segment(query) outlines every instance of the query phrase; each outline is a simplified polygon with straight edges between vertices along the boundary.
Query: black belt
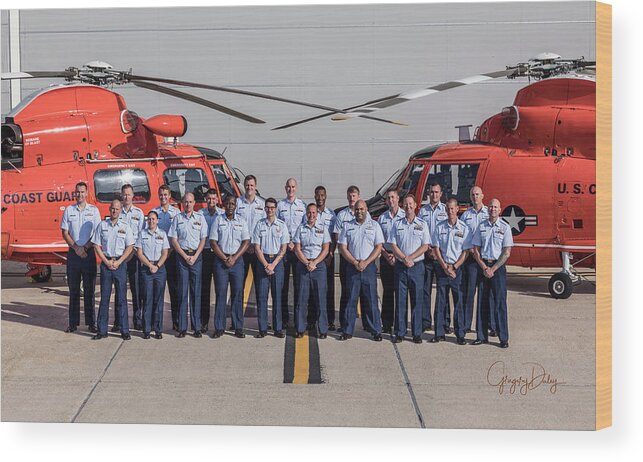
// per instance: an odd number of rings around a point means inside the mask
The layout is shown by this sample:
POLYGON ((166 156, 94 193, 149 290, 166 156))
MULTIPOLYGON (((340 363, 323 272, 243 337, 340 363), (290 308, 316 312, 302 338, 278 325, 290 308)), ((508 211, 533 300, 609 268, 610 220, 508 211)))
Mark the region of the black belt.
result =
POLYGON ((236 254, 232 254, 224 253, 224 254, 226 258, 231 257, 232 257, 236 254))
POLYGON ((498 261, 496 260, 483 259, 483 263, 484 261, 488 266, 492 266, 498 261))
POLYGON ((191 256, 195 255, 196 251, 197 250, 187 249, 182 249, 187 255, 191 256))
POLYGON ((157 265, 159 260, 155 261, 151 261, 150 259, 150 263, 153 265, 157 265))
POLYGON ((121 254, 121 256, 111 257, 109 256, 105 257, 109 260, 115 261, 119 260, 122 256, 121 254))
POLYGON ((275 258, 279 255, 277 254, 271 254, 263 253, 264 257, 273 259, 274 258, 275 258))

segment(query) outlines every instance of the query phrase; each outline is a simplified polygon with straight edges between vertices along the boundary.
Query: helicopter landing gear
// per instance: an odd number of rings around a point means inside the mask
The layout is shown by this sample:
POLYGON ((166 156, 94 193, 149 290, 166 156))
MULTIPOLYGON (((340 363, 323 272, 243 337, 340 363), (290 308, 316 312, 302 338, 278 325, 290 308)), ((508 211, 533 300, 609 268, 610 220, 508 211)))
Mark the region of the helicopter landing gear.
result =
MULTIPOLYGON (((573 285, 577 285, 581 282, 581 278, 574 270, 571 260, 572 257, 570 252, 562 252, 563 267, 561 272, 554 274, 550 279, 548 284, 550 295, 556 299, 567 299, 572 295, 573 289, 573 285)), ((579 263, 589 257, 585 257, 576 263, 579 263)))
POLYGON ((31 277, 34 282, 40 283, 47 282, 51 280, 52 270, 50 265, 36 265, 28 264, 27 266, 28 270, 25 276, 31 277))

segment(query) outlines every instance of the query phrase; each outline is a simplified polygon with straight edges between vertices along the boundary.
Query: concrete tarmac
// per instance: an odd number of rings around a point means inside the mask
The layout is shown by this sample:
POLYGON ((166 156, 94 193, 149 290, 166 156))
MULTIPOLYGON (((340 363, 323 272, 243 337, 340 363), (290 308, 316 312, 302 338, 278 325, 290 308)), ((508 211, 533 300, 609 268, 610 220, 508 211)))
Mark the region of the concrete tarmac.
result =
MULTIPOLYGON (((37 285, 23 276, 24 265, 2 262, 2 421, 320 426, 542 429, 593 429, 595 393, 595 290, 593 277, 576 286, 571 299, 551 300, 547 290, 547 278, 520 268, 510 268, 508 289, 510 348, 500 350, 497 338, 490 338, 490 345, 456 345, 453 334, 439 344, 427 343, 434 332, 424 333, 424 344, 392 344, 386 334, 382 343, 373 342, 357 320, 356 336, 347 342, 338 342, 336 332, 325 339, 313 337, 279 339, 269 334, 265 339, 255 339, 256 325, 253 289, 248 294, 245 340, 227 334, 218 339, 187 337, 181 340, 173 336, 167 292, 164 339, 145 339, 135 330, 129 342, 112 333, 108 339, 94 342, 83 324, 76 333, 66 335, 68 292, 62 268, 54 268, 53 281, 37 285), (309 383, 316 374, 322 383, 309 383)), ((475 340, 475 334, 467 334, 467 341, 475 340)))

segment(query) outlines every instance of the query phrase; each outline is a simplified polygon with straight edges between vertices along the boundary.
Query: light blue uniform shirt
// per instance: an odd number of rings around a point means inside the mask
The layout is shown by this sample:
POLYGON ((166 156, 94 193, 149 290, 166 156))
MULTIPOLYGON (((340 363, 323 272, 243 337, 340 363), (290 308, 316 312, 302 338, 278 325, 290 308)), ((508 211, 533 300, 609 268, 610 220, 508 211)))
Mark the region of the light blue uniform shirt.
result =
POLYGON ((459 219, 454 226, 451 226, 447 220, 443 220, 437 224, 433 234, 433 243, 435 247, 439 247, 442 257, 447 264, 454 264, 460 257, 463 251, 470 249, 472 247, 470 238, 471 232, 470 228, 459 219))
POLYGON ((171 205, 170 205, 167 211, 164 211, 162 207, 160 206, 153 209, 158 215, 159 219, 157 227, 161 229, 167 234, 171 226, 174 217, 181 213, 179 209, 171 205))
POLYGON ((460 220, 466 224, 470 229, 472 234, 476 231, 480 223, 485 220, 488 220, 489 216, 488 209, 485 205, 477 212, 472 206, 468 209, 461 215, 460 220))
POLYGON ((384 248, 389 252, 393 251, 389 242, 389 237, 394 224, 398 220, 405 217, 405 212, 400 208, 398 208, 398 213, 393 217, 389 209, 381 215, 378 220, 383 232, 384 238, 384 248))
POLYGON ((134 244, 135 242, 132 231, 130 226, 123 221, 119 219, 115 225, 111 220, 111 218, 107 218, 98 224, 92 238, 92 244, 100 245, 102 250, 106 257, 111 258, 115 257, 120 258, 125 251, 126 247, 134 244))
POLYGON ((320 254, 322 250, 323 244, 332 242, 327 228, 322 224, 317 221, 313 227, 311 227, 306 223, 299 226, 295 232, 292 239, 293 243, 301 245, 302 252, 307 259, 312 260, 317 258, 320 254))
POLYGON ((236 216, 230 221, 225 214, 223 215, 217 215, 210 229, 209 235, 209 239, 217 242, 223 253, 231 255, 236 253, 239 249, 243 241, 250 240, 250 236, 246 222, 240 217, 236 216))
POLYGON ((119 222, 122 221, 128 224, 132 230, 132 233, 135 241, 137 240, 141 230, 145 227, 145 216, 142 210, 134 205, 133 204, 127 212, 123 206, 119 219, 119 222))
POLYGON ((368 216, 361 226, 355 219, 345 224, 339 237, 338 244, 346 245, 348 250, 353 257, 358 260, 366 260, 372 252, 375 246, 384 243, 383 233, 380 225, 368 216))
POLYGON ((246 200, 245 194, 237 198, 236 207, 236 214, 244 219, 252 236, 255 227, 260 220, 266 217, 265 208, 265 200, 255 195, 255 200, 251 203, 246 200))
POLYGON ((84 246, 91 239, 95 229, 101 221, 100 212, 96 206, 86 203, 85 207, 82 211, 76 203, 65 208, 60 226, 60 230, 66 230, 77 245, 84 246))
POLYGON ((263 253, 270 254, 276 254, 280 251, 281 245, 290 243, 290 236, 286 224, 282 221, 276 218, 272 224, 268 223, 267 217, 259 221, 256 226, 252 235, 251 244, 259 244, 263 253))
POLYGON ((184 250, 196 250, 202 240, 207 238, 207 224, 203 216, 197 212, 193 212, 189 218, 184 211, 173 219, 170 229, 168 233, 168 237, 177 239, 180 247, 184 250))
MULTIPOLYGON (((331 209, 325 206, 324 212, 318 212, 316 224, 322 224, 329 234, 333 233, 334 225, 335 227, 336 216, 335 212, 331 209)), ((304 216, 302 220, 302 224, 306 224, 306 216, 304 216)))
MULTIPOLYGON (((354 213, 349 207, 345 207, 345 208, 339 211, 336 215, 335 223, 332 232, 334 234, 341 234, 342 231, 345 224, 355 219, 354 213)), ((367 220, 371 219, 371 215, 367 211, 367 220)))
POLYGON ((147 228, 142 230, 135 245, 136 248, 142 248, 143 253, 148 260, 153 261, 157 261, 161 258, 162 250, 170 248, 167 234, 157 226, 156 230, 152 232, 147 228))
POLYGON ((201 209, 196 213, 200 213, 204 218, 206 222, 207 226, 207 233, 209 237, 210 231, 213 223, 218 215, 225 215, 225 211, 222 209, 217 207, 214 214, 210 214, 210 213, 207 207, 201 209))
POLYGON ((493 225, 489 220, 482 221, 474 234, 472 240, 472 245, 480 248, 481 258, 489 260, 497 260, 500 256, 504 247, 513 247, 513 239, 510 225, 499 217, 493 225))
POLYGON ((441 202, 434 208, 429 204, 427 204, 420 209, 418 216, 426 222, 429 226, 429 230, 432 236, 436 226, 439 222, 447 219, 448 217, 445 204, 441 202))
MULTIPOLYGON (((416 251, 423 245, 432 245, 431 237, 427 223, 423 220, 416 216, 410 224, 405 215, 403 218, 396 220, 387 240, 388 244, 395 244, 401 251, 405 255, 410 255, 416 251)), ((420 262, 424 260, 424 253, 414 259, 414 262, 420 262)))
POLYGON ((289 202, 286 197, 278 202, 277 207, 277 218, 286 223, 291 238, 305 218, 306 212, 306 204, 300 199, 296 198, 293 202, 289 202))

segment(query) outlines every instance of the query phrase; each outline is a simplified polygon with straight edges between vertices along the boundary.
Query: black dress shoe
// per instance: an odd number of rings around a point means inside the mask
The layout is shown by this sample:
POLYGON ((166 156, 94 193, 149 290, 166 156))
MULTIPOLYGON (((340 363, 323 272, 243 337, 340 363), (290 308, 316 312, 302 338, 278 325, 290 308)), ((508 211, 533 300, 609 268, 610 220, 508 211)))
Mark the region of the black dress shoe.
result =
POLYGON ((124 334, 121 334, 121 338, 124 340, 131 340, 131 335, 128 333, 124 334))
POLYGON ((223 335, 224 331, 220 330, 215 330, 213 334, 212 338, 217 339, 215 338, 219 338, 223 335))
POLYGON ((423 328, 423 332, 427 332, 431 330, 433 328, 430 326, 426 326, 424 327, 423 328))
POLYGON ((488 335, 491 337, 497 337, 497 332, 494 330, 490 330, 488 335))
POLYGON ((404 337, 402 336, 393 336, 392 341, 394 343, 402 343, 404 339, 404 337))
POLYGON ((278 330, 280 331, 275 331, 274 333, 275 337, 282 338, 286 337, 284 336, 286 335, 282 332, 284 331, 278 330))
POLYGON ((338 340, 343 341, 348 340, 352 338, 352 335, 343 333, 338 338, 338 340))
POLYGON ((336 327, 334 323, 330 323, 328 326, 328 330, 331 331, 335 331, 336 329, 336 327))
POLYGON ((162 333, 158 332, 156 333, 155 334, 155 339, 161 339, 163 338, 162 333))
POLYGON ((466 343, 465 339, 462 337, 458 337, 457 340, 457 344, 460 345, 465 345, 466 343))
POLYGON ((246 337, 245 333, 241 330, 235 330, 235 334, 234 332, 235 337, 240 338, 244 338, 246 337))
POLYGON ((432 343, 437 343, 445 340, 445 336, 435 336, 429 341, 432 343))
POLYGON ((508 342, 500 342, 499 347, 502 348, 508 348, 509 346, 508 342))
POLYGON ((255 335, 255 338, 264 338, 266 336, 267 332, 265 331, 259 331, 259 333, 255 335))
POLYGON ((186 331, 181 331, 175 336, 178 338, 184 338, 186 335, 186 331))
POLYGON ((413 339, 413 343, 420 344, 422 343, 422 339, 421 336, 414 336, 413 339))
POLYGON ((446 327, 445 329, 445 333, 447 334, 451 334, 453 331, 451 327, 446 327))
POLYGON ((150 333, 144 333, 143 338, 144 339, 150 339, 151 337, 150 333))
POLYGON ((65 330, 64 332, 67 333, 72 333, 76 331, 77 329, 77 327, 72 326, 68 326, 65 330))
POLYGON ((321 334, 319 334, 318 338, 321 339, 325 339, 327 338, 327 334, 325 333, 321 334))
POLYGON ((111 331, 112 332, 120 332, 120 326, 115 324, 112 328, 111 331))
POLYGON ((193 336, 196 338, 201 338, 202 336, 202 334, 200 330, 196 330, 198 331, 194 331, 193 336))
POLYGON ((382 340, 382 335, 380 334, 374 334, 373 336, 373 340, 377 342, 381 342, 382 340))
POLYGON ((107 337, 107 335, 103 335, 99 333, 98 333, 90 338, 93 340, 99 340, 107 337))
POLYGON ((97 333, 98 331, 97 327, 95 325, 91 325, 88 327, 88 331, 91 333, 97 333))
POLYGON ((488 344, 488 340, 476 339, 475 341, 471 342, 471 345, 475 345, 488 344))
POLYGON ((202 326, 200 330, 200 331, 202 334, 206 334, 208 331, 208 327, 206 326, 202 326))
POLYGON ((304 335, 303 332, 297 332, 295 337, 298 338, 303 338, 304 335))

